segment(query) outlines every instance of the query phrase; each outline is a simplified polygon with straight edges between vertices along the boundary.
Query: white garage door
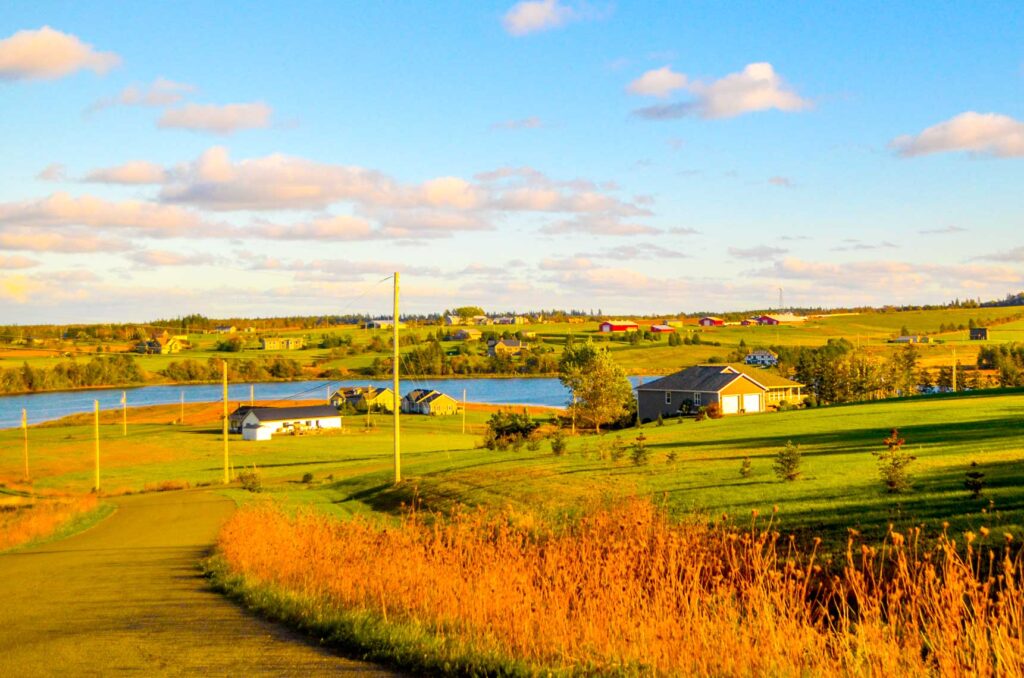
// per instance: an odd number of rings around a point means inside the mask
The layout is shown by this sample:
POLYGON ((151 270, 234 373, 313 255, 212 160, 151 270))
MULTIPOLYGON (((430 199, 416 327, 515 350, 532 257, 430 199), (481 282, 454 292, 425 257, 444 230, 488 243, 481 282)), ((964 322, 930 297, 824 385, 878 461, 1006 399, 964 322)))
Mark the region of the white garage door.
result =
POLYGON ((746 413, 755 413, 760 411, 760 396, 757 394, 745 394, 743 397, 743 408, 746 413))
POLYGON ((727 396, 723 396, 721 403, 722 405, 722 414, 736 414, 739 409, 739 395, 727 396))

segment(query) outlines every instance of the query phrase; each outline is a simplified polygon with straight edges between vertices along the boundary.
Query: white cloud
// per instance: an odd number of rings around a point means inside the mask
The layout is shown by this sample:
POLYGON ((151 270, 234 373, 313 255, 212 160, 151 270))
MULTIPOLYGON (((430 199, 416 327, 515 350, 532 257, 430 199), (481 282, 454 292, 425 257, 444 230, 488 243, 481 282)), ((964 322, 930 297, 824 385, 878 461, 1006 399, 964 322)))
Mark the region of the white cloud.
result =
POLYGON ((39 261, 18 255, 7 256, 0 254, 0 270, 16 270, 30 268, 37 266, 39 261))
POLYGON ((301 223, 285 225, 260 222, 246 229, 247 234, 263 238, 277 240, 357 241, 380 238, 381 234, 366 220, 356 217, 341 215, 301 223))
POLYGON ((545 123, 542 119, 536 116, 532 116, 521 119, 511 119, 495 123, 491 125, 491 129, 510 130, 539 129, 544 127, 545 123))
POLYGON ((919 233, 929 235, 937 235, 952 234, 966 232, 968 229, 953 225, 948 225, 948 226, 937 228, 920 230, 919 233))
POLYGON ((139 250, 128 255, 129 259, 145 267, 168 267, 209 265, 217 263, 218 259, 211 254, 203 253, 183 253, 164 250, 139 250))
POLYGON ((84 43, 75 36, 45 26, 37 30, 22 30, 0 41, 0 80, 43 79, 54 79, 66 76, 80 70, 91 70, 101 75, 120 63, 120 57, 111 52, 97 52, 91 45, 84 43))
POLYGON ((1024 123, 1006 115, 968 111, 924 130, 919 135, 903 135, 892 140, 888 146, 904 157, 913 157, 935 153, 963 151, 975 154, 1002 157, 1024 157, 1024 123))
POLYGON ((74 197, 60 191, 42 199, 11 203, 0 203, 0 225, 25 226, 86 226, 96 228, 116 228, 135 229, 146 234, 158 237, 178 236, 195 232, 205 225, 197 214, 179 207, 132 200, 116 202, 90 196, 74 197))
POLYGON ((709 119, 730 118, 747 113, 774 109, 789 112, 801 111, 811 107, 812 103, 796 94, 775 71, 771 63, 762 62, 748 64, 741 72, 733 73, 714 81, 689 81, 685 88, 694 96, 692 100, 668 104, 662 104, 639 109, 634 114, 647 119, 670 119, 693 116, 709 119))
POLYGON ((177 82, 160 77, 147 85, 133 84, 123 89, 117 96, 100 99, 90 106, 87 112, 91 113, 115 106, 136 106, 157 108, 170 106, 178 103, 184 99, 185 95, 192 93, 197 89, 194 85, 177 82))
POLYGON ((603 215, 583 215, 548 224, 540 229, 542 233, 551 234, 559 234, 582 233, 594 235, 620 236, 653 235, 661 233, 659 229, 643 224, 625 221, 615 216, 603 215))
POLYGON ((160 165, 146 161, 131 161, 115 167, 97 169, 86 175, 84 182, 136 185, 159 184, 165 181, 166 173, 160 165))
POLYGON ((579 10, 561 3, 557 0, 522 0, 514 5, 507 11, 502 20, 503 26, 508 33, 515 36, 521 36, 537 32, 549 30, 559 27, 569 22, 583 18, 584 14, 579 10))
POLYGON ((631 93, 637 95, 663 98, 678 90, 687 88, 687 75, 675 72, 667 65, 660 68, 647 71, 627 86, 627 90, 631 93))
POLYGON ((60 163, 52 163, 48 165, 36 175, 36 179, 43 181, 49 181, 53 182, 62 181, 66 178, 66 169, 64 165, 60 163))
POLYGON ((573 271, 586 270, 596 268, 590 259, 583 257, 572 257, 570 258, 545 258, 539 265, 539 269, 547 271, 573 271))
POLYGON ((180 129, 224 135, 229 135, 239 130, 270 127, 272 112, 271 107, 261 102, 219 105, 207 104, 188 104, 183 107, 166 109, 157 123, 159 127, 180 129))
POLYGON ((759 260, 776 258, 788 252, 786 249, 770 246, 754 246, 756 247, 745 248, 729 247, 727 251, 729 255, 735 258, 759 260))
POLYGON ((0 247, 11 250, 81 254, 81 253, 125 251, 132 247, 129 243, 120 239, 103 238, 90 234, 71 233, 22 227, 0 231, 0 247))
POLYGON ((1017 263, 1024 263, 1024 245, 1009 249, 981 256, 974 258, 978 260, 1017 263))

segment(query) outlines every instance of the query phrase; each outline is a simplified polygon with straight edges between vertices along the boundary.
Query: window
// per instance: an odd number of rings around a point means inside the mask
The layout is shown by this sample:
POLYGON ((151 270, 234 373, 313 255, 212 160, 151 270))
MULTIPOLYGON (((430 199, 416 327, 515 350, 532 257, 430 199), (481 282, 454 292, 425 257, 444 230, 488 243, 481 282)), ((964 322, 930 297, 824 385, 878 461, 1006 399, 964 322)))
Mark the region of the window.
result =
POLYGON ((699 406, 702 404, 701 393, 697 392, 695 392, 693 398, 693 402, 695 406, 699 406))
POLYGON ((665 404, 671 404, 672 402, 672 394, 670 391, 666 391, 665 394, 665 404))

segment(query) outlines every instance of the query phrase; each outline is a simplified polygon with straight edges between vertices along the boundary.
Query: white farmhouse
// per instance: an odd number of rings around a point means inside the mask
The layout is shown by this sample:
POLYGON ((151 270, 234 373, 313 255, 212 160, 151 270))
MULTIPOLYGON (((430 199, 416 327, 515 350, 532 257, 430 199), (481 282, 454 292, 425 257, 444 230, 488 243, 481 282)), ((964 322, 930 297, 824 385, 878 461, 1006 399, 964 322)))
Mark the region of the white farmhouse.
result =
POLYGON ((241 432, 245 441, 269 441, 274 433, 283 432, 289 433, 316 432, 327 429, 341 429, 342 419, 337 409, 331 406, 278 407, 252 407, 244 416, 241 422, 241 432))
POLYGON ((768 349, 759 349, 749 352, 744 361, 746 365, 754 365, 766 367, 772 367, 778 365, 778 354, 768 349))

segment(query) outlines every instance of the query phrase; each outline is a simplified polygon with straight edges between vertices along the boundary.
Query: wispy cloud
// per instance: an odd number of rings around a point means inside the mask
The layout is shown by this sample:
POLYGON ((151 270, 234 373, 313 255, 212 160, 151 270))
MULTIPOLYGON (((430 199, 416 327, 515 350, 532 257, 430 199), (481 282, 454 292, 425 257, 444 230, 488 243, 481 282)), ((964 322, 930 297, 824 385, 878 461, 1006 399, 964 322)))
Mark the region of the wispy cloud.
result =
POLYGON ((904 135, 894 139, 888 144, 899 156, 913 157, 937 153, 958 151, 998 157, 1024 157, 1024 123, 1006 115, 968 111, 929 128, 916 135, 904 135))
POLYGON ((60 163, 52 163, 48 165, 36 175, 36 179, 43 181, 54 182, 66 180, 66 169, 64 165, 60 163))
POLYGON ((767 180, 770 185, 782 188, 792 188, 795 186, 794 182, 790 178, 783 176, 772 176, 767 180))
POLYGON ((936 235, 953 234, 967 232, 967 229, 953 225, 931 229, 920 230, 919 233, 929 235, 936 235))
POLYGON ((273 111, 271 107, 261 102, 217 105, 213 104, 188 104, 181 107, 166 109, 158 120, 158 127, 168 129, 180 129, 222 135, 230 135, 240 130, 249 129, 265 128, 270 126, 273 111))
POLYGON ((195 92, 197 88, 193 85, 174 81, 161 77, 146 85, 133 84, 123 89, 118 95, 101 99, 93 103, 86 112, 90 114, 109 108, 117 106, 136 106, 158 108, 171 106, 182 101, 186 95, 195 92))
POLYGON ((522 0, 511 7, 502 18, 502 24, 509 34, 517 37, 558 28, 572 22, 601 17, 602 13, 583 3, 569 5, 556 0, 522 0))
POLYGON ((751 63, 740 72, 728 75, 718 80, 708 81, 685 79, 677 89, 685 89, 694 97, 690 100, 636 109, 633 114, 645 119, 660 120, 695 116, 707 119, 731 118, 747 113, 774 109, 787 112, 801 111, 811 107, 812 102, 798 95, 775 71, 771 63, 751 63))
POLYGON ((0 270, 18 270, 32 268, 39 265, 39 261, 18 255, 9 256, 0 254, 0 270))
POLYGON ((58 79, 81 70, 90 70, 100 75, 120 64, 121 60, 117 54, 110 52, 99 52, 90 45, 81 41, 78 37, 53 29, 47 25, 37 30, 22 30, 0 41, 0 80, 58 79))
POLYGON ((855 239, 844 239, 844 244, 833 248, 832 251, 841 252, 866 251, 873 251, 885 249, 895 249, 897 245, 889 241, 870 242, 870 243, 855 239))
POLYGON ((543 120, 535 115, 527 118, 518 119, 514 119, 497 122, 491 125, 491 129, 498 130, 516 130, 539 129, 546 126, 543 120))
POLYGON ((999 262, 1024 263, 1024 246, 1019 246, 1002 251, 979 256, 973 259, 977 260, 999 262))
POLYGON ((729 247, 727 251, 729 255, 735 258, 759 260, 776 258, 788 252, 787 249, 763 245, 747 248, 729 247))
POLYGON ((168 178, 164 168, 157 164, 146 161, 131 161, 118 166, 93 170, 84 177, 84 182, 134 185, 146 185, 163 183, 168 178))

